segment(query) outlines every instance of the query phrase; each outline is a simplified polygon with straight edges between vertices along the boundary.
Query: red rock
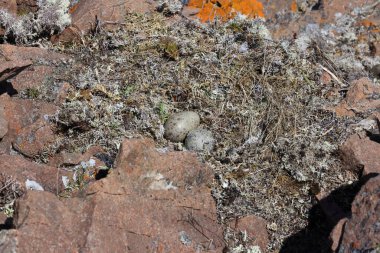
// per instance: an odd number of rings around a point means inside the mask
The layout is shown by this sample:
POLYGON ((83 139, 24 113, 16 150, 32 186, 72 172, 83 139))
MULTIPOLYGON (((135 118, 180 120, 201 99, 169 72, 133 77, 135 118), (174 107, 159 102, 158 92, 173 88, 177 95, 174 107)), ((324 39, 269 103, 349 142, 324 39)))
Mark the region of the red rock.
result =
POLYGON ((261 250, 261 252, 265 252, 268 244, 269 242, 269 238, 268 233, 266 229, 267 224, 265 220, 259 217, 251 215, 246 217, 236 219, 231 225, 232 228, 237 231, 246 232, 247 236, 250 241, 251 246, 259 246, 261 250))
POLYGON ((367 137, 360 137, 357 133, 348 138, 348 140, 344 143, 340 149, 342 159, 346 167, 349 169, 358 171, 363 168, 362 175, 367 175, 373 173, 380 173, 380 156, 379 158, 380 150, 380 143, 371 140, 367 137))
POLYGON ((8 11, 10 13, 14 15, 18 14, 17 13, 17 4, 16 0, 0 0, 0 9, 4 9, 8 11))
POLYGON ((49 252, 53 253, 68 252, 79 252, 83 242, 79 241, 86 235, 78 233, 78 230, 86 219, 85 213, 79 213, 71 212, 69 208, 82 210, 83 202, 76 206, 69 207, 63 202, 59 201, 54 194, 47 192, 37 192, 29 191, 21 201, 17 201, 16 206, 16 214, 14 218, 14 226, 18 229, 9 235, 9 240, 16 240, 18 245, 14 247, 15 252, 38 252, 45 253, 49 252))
POLYGON ((334 252, 338 249, 341 237, 343 233, 344 229, 344 227, 348 219, 347 218, 343 218, 337 223, 331 232, 329 238, 332 243, 331 246, 331 250, 334 252))
POLYGON ((373 97, 380 93, 380 86, 374 84, 367 78, 361 78, 361 79, 354 81, 351 85, 347 93, 346 97, 335 109, 337 116, 353 116, 357 113, 369 112, 370 111, 380 110, 380 100, 373 97))
POLYGON ((72 153, 62 152, 58 154, 50 159, 48 164, 51 166, 57 167, 66 166, 73 166, 78 165, 82 162, 86 162, 92 159, 95 161, 95 167, 102 167, 106 166, 104 162, 95 157, 95 155, 101 154, 105 153, 103 149, 99 146, 91 146, 84 154, 76 153, 72 153))
POLYGON ((44 165, 31 162, 20 156, 14 155, 0 155, 0 162, 1 172, 16 179, 19 183, 25 187, 25 183, 26 179, 35 181, 43 187, 45 191, 56 193, 62 190, 63 186, 61 176, 69 174, 64 171, 56 168, 44 165))
POLYGON ((53 67, 40 65, 40 61, 44 61, 48 65, 67 59, 67 57, 63 55, 45 49, 33 47, 20 47, 7 44, 2 45, 0 45, 0 55, 2 56, 0 59, 0 82, 13 78, 10 80, 13 86, 16 90, 20 90, 28 88, 36 88, 42 84, 43 80, 53 73, 53 67), (31 66, 34 62, 37 66, 31 66))
POLYGON ((24 198, 17 200, 14 223, 15 229, 0 235, 0 241, 4 242, 0 247, 7 245, 17 252, 134 252, 159 252, 163 253, 196 252, 196 248, 202 248, 202 252, 222 252, 224 247, 223 232, 223 227, 217 222, 216 207, 208 185, 213 181, 212 171, 198 161, 194 154, 178 152, 159 153, 155 148, 153 140, 128 140, 124 141, 118 155, 117 162, 118 167, 105 178, 92 184, 80 197, 60 200, 51 194, 44 192, 28 192, 24 198))
POLYGON ((24 155, 32 158, 43 153, 44 149, 54 142, 56 138, 51 126, 45 119, 40 119, 35 123, 22 129, 18 134, 16 139, 12 142, 14 149, 18 151, 24 155))
MULTIPOLYGON (((5 60, 0 60, 0 83, 6 80, 15 76, 32 64, 32 62, 28 60, 13 60, 7 61, 4 59, 5 60)), ((0 84, 0 86, 2 85, 4 84, 0 84)))
POLYGON ((95 29, 96 19, 97 18, 102 28, 111 29, 125 22, 125 16, 127 12, 138 13, 146 13, 154 11, 154 5, 148 1, 141 1, 125 0, 121 1, 117 0, 81 0, 71 9, 72 19, 72 25, 64 30, 60 35, 53 36, 52 41, 53 43, 62 42, 70 42, 74 41, 81 42, 81 36, 88 33, 91 29, 95 29))
POLYGON ((40 102, 28 99, 11 98, 8 96, 2 96, 0 100, 0 106, 4 106, 5 117, 9 123, 9 130, 12 134, 16 134, 20 133, 23 128, 31 125, 39 120, 44 118, 44 115, 53 115, 57 111, 57 107, 53 105, 48 103, 40 102))
POLYGON ((5 118, 4 106, 1 106, 0 104, 0 140, 7 134, 8 130, 8 122, 5 118))
POLYGON ((370 179, 362 188, 355 198, 352 204, 352 217, 347 222, 345 226, 339 250, 340 253, 363 252, 376 252, 380 244, 379 222, 380 220, 380 176, 370 179))
POLYGON ((37 63, 41 61, 45 61, 53 63, 61 61, 67 59, 67 56, 45 49, 41 48, 33 47, 24 47, 16 46, 8 44, 2 44, 0 47, 0 51, 3 57, 9 61, 31 61, 37 63))
POLYGON ((81 37, 83 36, 84 32, 83 32, 78 28, 74 26, 68 26, 70 27, 66 27, 60 34, 58 34, 51 36, 51 39, 50 39, 53 44, 62 43, 64 44, 69 43, 81 43, 81 37))
POLYGON ((29 126, 31 131, 36 130, 36 126, 30 127, 34 124, 39 121, 44 121, 44 115, 52 115, 57 111, 57 107, 51 104, 47 103, 40 102, 28 99, 11 98, 6 95, 2 95, 4 96, 0 96, 0 107, 4 108, 4 112, 5 118, 8 122, 8 132, 0 143, 0 154, 9 154, 11 145, 16 139, 19 134, 23 133, 24 138, 27 134, 29 126))
POLYGON ((41 86, 45 80, 51 76, 53 72, 53 68, 48 66, 32 66, 27 68, 23 71, 13 78, 9 80, 11 83, 14 89, 18 91, 24 90, 30 88, 35 88, 35 89, 41 86))

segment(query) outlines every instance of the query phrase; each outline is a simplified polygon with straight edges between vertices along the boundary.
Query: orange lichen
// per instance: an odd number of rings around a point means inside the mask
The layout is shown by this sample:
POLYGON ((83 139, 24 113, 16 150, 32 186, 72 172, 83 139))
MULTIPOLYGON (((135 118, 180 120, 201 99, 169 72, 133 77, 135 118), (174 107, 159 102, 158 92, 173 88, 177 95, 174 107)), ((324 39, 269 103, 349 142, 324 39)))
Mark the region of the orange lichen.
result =
POLYGON ((291 6, 291 11, 293 12, 297 12, 298 8, 298 6, 296 0, 293 0, 291 6))
POLYGON ((376 26, 373 22, 367 19, 363 19, 365 20, 361 20, 359 23, 359 26, 362 26, 367 27, 367 28, 376 26))
POLYGON ((78 3, 74 4, 69 10, 69 14, 73 14, 77 9, 78 7, 78 3))
POLYGON ((190 0, 188 6, 194 8, 201 9, 197 15, 201 22, 205 22, 213 20, 217 17, 224 21, 225 21, 234 17, 239 13, 245 15, 250 18, 264 17, 263 4, 257 0, 190 0))

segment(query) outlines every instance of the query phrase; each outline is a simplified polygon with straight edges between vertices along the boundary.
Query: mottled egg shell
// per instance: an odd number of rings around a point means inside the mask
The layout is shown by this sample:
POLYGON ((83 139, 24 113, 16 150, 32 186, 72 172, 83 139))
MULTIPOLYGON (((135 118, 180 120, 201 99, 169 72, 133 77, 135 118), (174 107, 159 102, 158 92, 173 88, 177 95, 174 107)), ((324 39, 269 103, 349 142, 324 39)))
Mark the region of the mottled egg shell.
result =
POLYGON ((182 142, 186 137, 189 132, 190 131, 198 127, 200 123, 200 119, 199 115, 195 112, 189 111, 185 111, 183 112, 176 113, 172 115, 171 115, 165 123, 164 128, 165 128, 165 132, 164 137, 169 140, 173 142, 182 142))
POLYGON ((212 151, 215 145, 215 140, 212 133, 208 130, 199 128, 194 130, 190 131, 186 138, 185 142, 185 146, 188 150, 201 151, 212 151))

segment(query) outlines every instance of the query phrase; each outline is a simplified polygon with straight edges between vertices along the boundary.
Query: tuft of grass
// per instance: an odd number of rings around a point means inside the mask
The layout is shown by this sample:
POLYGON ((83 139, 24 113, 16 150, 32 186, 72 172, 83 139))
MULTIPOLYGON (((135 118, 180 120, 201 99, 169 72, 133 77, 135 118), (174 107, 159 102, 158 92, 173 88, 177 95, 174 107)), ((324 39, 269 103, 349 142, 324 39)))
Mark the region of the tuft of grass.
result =
POLYGON ((167 119, 169 115, 167 107, 164 102, 160 102, 158 106, 158 109, 159 117, 161 121, 161 122, 165 122, 167 119))
POLYGON ((166 57, 171 60, 178 60, 179 58, 179 47, 177 43, 176 43, 174 39, 167 37, 163 37, 165 38, 161 38, 159 42, 159 49, 164 53, 165 57, 166 57))
POLYGON ((37 99, 39 97, 40 93, 40 91, 36 88, 27 88, 25 93, 27 97, 27 98, 32 99, 37 99))
POLYGON ((4 212, 7 216, 8 217, 12 217, 14 212, 13 205, 15 200, 20 197, 24 194, 24 190, 23 190, 21 185, 14 179, 13 178, 2 173, 0 173, 0 210, 4 212))

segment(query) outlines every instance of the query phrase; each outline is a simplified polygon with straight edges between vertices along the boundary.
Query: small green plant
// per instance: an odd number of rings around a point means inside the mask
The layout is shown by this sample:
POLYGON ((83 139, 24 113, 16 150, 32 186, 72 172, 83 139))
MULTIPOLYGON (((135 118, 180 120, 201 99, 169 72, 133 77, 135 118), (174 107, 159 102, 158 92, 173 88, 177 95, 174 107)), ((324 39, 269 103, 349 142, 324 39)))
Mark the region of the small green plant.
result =
POLYGON ((161 122, 165 122, 167 120, 168 116, 168 111, 166 106, 165 103, 161 102, 160 102, 158 106, 158 111, 161 122))
POLYGON ((35 88, 27 88, 26 91, 26 96, 31 99, 35 99, 38 98, 38 97, 40 94, 39 90, 35 88))
POLYGON ((126 85, 122 91, 122 93, 123 97, 127 98, 129 96, 135 91, 136 87, 135 85, 126 85))
POLYGON ((3 209, 4 213, 7 217, 13 217, 14 213, 14 201, 10 203, 5 205, 3 209))
POLYGON ((243 30, 242 24, 235 22, 231 22, 227 27, 227 29, 229 29, 233 31, 234 32, 242 32, 243 30))
POLYGON ((179 56, 179 47, 176 42, 172 39, 167 37, 160 39, 159 46, 160 50, 163 51, 165 57, 166 57, 172 60, 178 60, 179 56))

